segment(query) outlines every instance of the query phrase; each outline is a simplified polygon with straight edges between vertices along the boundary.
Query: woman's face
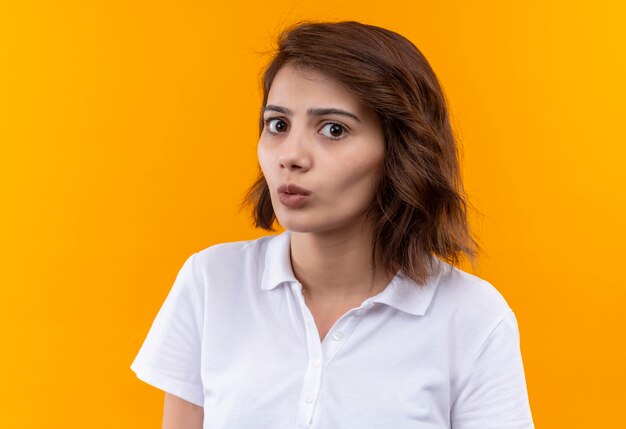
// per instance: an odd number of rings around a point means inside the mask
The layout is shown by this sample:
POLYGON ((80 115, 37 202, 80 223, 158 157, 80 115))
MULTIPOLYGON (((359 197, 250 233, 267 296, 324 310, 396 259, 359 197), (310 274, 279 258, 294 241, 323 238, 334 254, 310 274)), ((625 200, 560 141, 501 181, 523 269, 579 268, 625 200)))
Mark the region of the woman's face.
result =
POLYGON ((338 82, 317 72, 286 65, 279 70, 272 83, 263 115, 265 125, 258 143, 258 159, 269 188, 274 211, 279 222, 285 229, 297 232, 321 232, 357 226, 372 203, 382 169, 385 153, 384 135, 379 118, 373 110, 364 105, 338 82), (279 194, 279 186, 293 184, 311 191, 305 198, 279 194))

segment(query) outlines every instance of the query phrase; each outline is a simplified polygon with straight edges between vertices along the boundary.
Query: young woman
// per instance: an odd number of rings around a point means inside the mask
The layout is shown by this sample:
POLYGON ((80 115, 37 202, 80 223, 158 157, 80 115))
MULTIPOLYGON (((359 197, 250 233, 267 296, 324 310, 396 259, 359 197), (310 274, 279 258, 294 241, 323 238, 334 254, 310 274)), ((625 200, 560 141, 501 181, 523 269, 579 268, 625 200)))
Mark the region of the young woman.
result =
POLYGON ((456 146, 442 90, 426 59, 410 41, 393 31, 352 21, 333 23, 300 23, 280 34, 277 51, 264 73, 258 156, 261 172, 244 201, 252 206, 255 225, 272 232, 276 220, 286 231, 254 240, 216 244, 191 255, 184 264, 131 367, 142 380, 166 392, 164 427, 253 428, 533 429, 515 315, 501 294, 488 282, 455 267, 463 254, 473 262, 479 247, 470 234, 456 146))

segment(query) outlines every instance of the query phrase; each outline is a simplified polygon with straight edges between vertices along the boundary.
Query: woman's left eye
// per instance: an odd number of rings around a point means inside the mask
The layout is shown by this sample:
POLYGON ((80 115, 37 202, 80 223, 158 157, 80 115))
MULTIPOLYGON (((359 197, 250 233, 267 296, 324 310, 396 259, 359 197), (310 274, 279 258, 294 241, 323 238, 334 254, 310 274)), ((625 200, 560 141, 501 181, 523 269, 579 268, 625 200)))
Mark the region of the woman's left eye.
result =
POLYGON ((326 123, 322 129, 328 132, 324 135, 331 139, 337 140, 343 138, 347 131, 344 126, 338 123, 326 123))

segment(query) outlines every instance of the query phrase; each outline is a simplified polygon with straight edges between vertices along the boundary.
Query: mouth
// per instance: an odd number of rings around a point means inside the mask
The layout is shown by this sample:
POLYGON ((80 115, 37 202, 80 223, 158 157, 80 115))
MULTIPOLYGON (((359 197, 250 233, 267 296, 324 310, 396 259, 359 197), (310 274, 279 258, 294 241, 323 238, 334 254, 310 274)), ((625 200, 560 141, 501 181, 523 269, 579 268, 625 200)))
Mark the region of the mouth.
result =
POLYGON ((299 208, 306 204, 310 197, 311 191, 305 188, 300 187, 294 184, 287 184, 279 187, 278 190, 278 196, 281 203, 285 206, 291 208, 299 208))
POLYGON ((304 188, 291 183, 280 186, 278 189, 278 193, 281 194, 292 195, 296 195, 307 196, 311 194, 311 191, 305 188, 304 188))

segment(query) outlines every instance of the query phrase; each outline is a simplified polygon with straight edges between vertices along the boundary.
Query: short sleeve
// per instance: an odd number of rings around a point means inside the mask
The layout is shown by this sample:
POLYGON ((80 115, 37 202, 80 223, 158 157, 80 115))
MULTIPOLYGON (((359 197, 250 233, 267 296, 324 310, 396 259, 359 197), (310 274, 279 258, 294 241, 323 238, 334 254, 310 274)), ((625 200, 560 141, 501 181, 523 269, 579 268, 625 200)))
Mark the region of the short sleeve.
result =
POLYGON ((451 429, 534 429, 528 397, 520 346, 520 339, 518 325, 514 314, 511 310, 494 328, 475 357, 459 380, 451 410, 451 429))
POLYGON ((136 374, 139 379, 155 387, 199 406, 203 406, 203 387, 201 377, 201 344, 203 320, 203 301, 200 286, 194 276, 193 266, 194 254, 187 259, 180 270, 143 343, 130 367, 136 374))

